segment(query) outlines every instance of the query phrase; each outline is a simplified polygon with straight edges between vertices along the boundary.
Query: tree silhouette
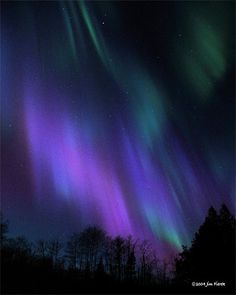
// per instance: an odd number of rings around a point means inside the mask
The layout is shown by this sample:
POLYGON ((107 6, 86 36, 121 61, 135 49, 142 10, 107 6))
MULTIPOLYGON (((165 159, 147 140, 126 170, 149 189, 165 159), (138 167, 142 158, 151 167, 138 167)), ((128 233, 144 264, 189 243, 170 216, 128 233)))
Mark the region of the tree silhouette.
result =
POLYGON ((102 257, 101 256, 97 267, 96 273, 97 271, 98 275, 104 275, 105 273, 105 271, 102 257))
POLYGON ((125 245, 125 241, 122 237, 118 236, 113 240, 114 258, 114 262, 113 260, 114 266, 114 274, 118 281, 121 281, 123 275, 124 263, 124 257, 125 245))
POLYGON ((40 240, 33 246, 25 237, 7 238, 8 224, 1 218, 1 226, 4 230, 2 236, 5 245, 1 248, 2 270, 2 289, 4 293, 79 293, 116 292, 173 293, 173 291, 184 292, 188 291, 192 281, 212 281, 225 282, 228 288, 223 291, 234 291, 234 280, 235 270, 234 266, 235 256, 235 219, 230 213, 226 206, 222 205, 219 214, 211 207, 205 220, 195 235, 190 248, 184 247, 175 263, 175 279, 171 279, 169 269, 169 262, 160 260, 148 241, 134 241, 132 237, 124 238, 119 236, 115 237, 110 237, 102 230, 96 227, 88 227, 80 233, 74 234, 69 238, 65 249, 60 241, 56 239, 50 241, 40 240), (65 264, 63 259, 64 253, 65 264))
POLYGON ((150 282, 151 278, 152 278, 153 264, 153 251, 150 243, 146 240, 143 240, 139 245, 139 255, 138 255, 140 258, 138 277, 139 275, 139 281, 144 285, 150 282))
POLYGON ((63 243, 57 239, 55 239, 48 242, 48 252, 49 256, 52 260, 54 265, 58 265, 58 264, 61 260, 62 253, 63 247, 63 243))
POLYGON ((68 261, 69 267, 73 269, 76 269, 78 265, 79 258, 80 252, 80 247, 79 234, 74 233, 69 239, 67 243, 66 252, 66 257, 68 261))
POLYGON ((101 257, 104 253, 106 237, 106 235, 104 231, 94 226, 93 227, 89 227, 84 230, 84 231, 80 233, 79 238, 79 244, 81 256, 80 257, 82 266, 85 266, 86 269, 91 271, 94 272, 97 268, 97 266, 99 262, 99 257, 101 257))
POLYGON ((133 281, 136 275, 136 262, 135 249, 136 243, 134 243, 131 236, 129 236, 125 244, 125 250, 127 258, 126 257, 125 274, 125 279, 128 281, 133 281))
POLYGON ((180 257, 176 260, 176 282, 183 284, 190 285, 192 281, 198 281, 225 282, 227 287, 232 289, 234 280, 235 270, 235 218, 230 213, 228 208, 223 204, 218 215, 216 211, 212 206, 208 211, 208 214, 204 222, 200 227, 193 240, 190 248, 184 247, 182 253, 180 253, 180 257))
POLYGON ((2 212, 0 214, 1 229, 0 236, 1 241, 0 239, 0 241, 1 245, 0 243, 1 248, 3 247, 5 242, 6 242, 7 238, 8 228, 8 222, 4 220, 2 212))
POLYGON ((35 250, 37 255, 43 258, 47 257, 48 255, 49 257, 48 246, 49 246, 48 241, 46 241, 42 239, 38 240, 36 243, 35 250))

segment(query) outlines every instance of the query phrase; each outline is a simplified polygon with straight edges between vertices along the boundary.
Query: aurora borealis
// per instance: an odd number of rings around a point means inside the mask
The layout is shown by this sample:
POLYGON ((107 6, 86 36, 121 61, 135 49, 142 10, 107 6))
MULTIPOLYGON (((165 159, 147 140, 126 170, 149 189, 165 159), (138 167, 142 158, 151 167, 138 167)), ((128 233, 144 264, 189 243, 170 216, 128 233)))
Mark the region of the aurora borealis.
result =
POLYGON ((189 243, 211 204, 217 208, 224 202, 233 212, 235 208, 234 131, 234 66, 234 3, 217 1, 205 2, 125 2, 51 1, 16 2, 1 2, 1 127, 2 211, 11 222, 12 234, 22 233, 32 238, 55 236, 65 236, 88 225, 97 224, 112 235, 132 236, 153 241, 161 257, 182 249, 181 245, 189 243))

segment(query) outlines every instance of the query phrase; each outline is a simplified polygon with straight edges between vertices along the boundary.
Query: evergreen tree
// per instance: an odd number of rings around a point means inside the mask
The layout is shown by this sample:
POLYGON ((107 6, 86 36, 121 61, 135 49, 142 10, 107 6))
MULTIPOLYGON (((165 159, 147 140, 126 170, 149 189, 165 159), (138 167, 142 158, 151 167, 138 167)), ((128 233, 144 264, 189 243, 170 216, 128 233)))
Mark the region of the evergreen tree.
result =
POLYGON ((198 232, 197 232, 190 248, 184 247, 182 252, 176 262, 176 280, 180 283, 185 283, 188 285, 193 281, 211 281, 225 282, 229 288, 233 288, 234 277, 235 273, 235 218, 230 213, 228 208, 223 204, 218 215, 216 211, 212 206, 209 210, 208 214, 204 222, 200 227, 198 232))

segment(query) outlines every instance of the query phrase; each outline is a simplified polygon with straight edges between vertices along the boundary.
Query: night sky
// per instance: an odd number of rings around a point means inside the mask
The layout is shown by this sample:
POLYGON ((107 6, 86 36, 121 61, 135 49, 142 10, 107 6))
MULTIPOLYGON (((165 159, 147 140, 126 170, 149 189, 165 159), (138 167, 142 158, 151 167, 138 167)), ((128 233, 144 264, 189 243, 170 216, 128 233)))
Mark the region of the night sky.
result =
POLYGON ((235 68, 234 51, 234 2, 191 2, 139 2, 25 1, 1 2, 1 205, 4 216, 10 221, 10 235, 24 235, 30 239, 59 237, 63 238, 90 225, 99 225, 111 235, 132 235, 136 238, 151 240, 162 257, 181 250, 181 244, 190 244, 194 233, 203 221, 211 204, 218 209, 223 202, 234 212, 235 197, 234 118, 235 113, 234 90, 235 68))

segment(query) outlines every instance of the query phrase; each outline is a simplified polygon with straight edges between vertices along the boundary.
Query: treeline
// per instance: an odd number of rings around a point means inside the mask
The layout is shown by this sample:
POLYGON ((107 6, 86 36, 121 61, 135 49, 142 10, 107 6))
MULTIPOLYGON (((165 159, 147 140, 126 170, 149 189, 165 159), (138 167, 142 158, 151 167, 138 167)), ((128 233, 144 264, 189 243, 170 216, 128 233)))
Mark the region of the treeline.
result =
POLYGON ((124 238, 119 236, 112 238, 101 229, 95 226, 87 228, 79 233, 75 233, 64 243, 57 239, 49 241, 41 240, 31 244, 25 237, 8 238, 8 223, 1 218, 1 248, 2 284, 2 293, 136 293, 153 293, 160 292, 165 293, 202 292, 199 288, 192 288, 192 282, 209 281, 221 281, 226 282, 225 288, 208 288, 207 292, 222 293, 234 291, 235 259, 235 219, 226 206, 222 205, 219 214, 211 207, 203 224, 197 232, 190 248, 184 247, 182 252, 171 262, 160 260, 148 241, 134 240, 131 236, 124 238))
POLYGON ((7 238, 8 224, 2 220, 1 225, 1 246, 3 273, 3 288, 18 291, 17 288, 23 288, 25 293, 33 287, 28 281, 33 281, 35 286, 42 292, 44 287, 46 292, 52 288, 60 286, 59 291, 63 291, 73 290, 77 288, 81 291, 100 291, 113 290, 114 286, 119 289, 120 286, 131 287, 137 286, 151 289, 154 285, 159 284, 164 285, 169 283, 169 277, 167 274, 169 264, 165 261, 159 259, 148 241, 141 241, 135 240, 130 236, 126 238, 118 236, 113 238, 108 235, 101 229, 95 226, 87 228, 80 233, 75 233, 70 237, 66 243, 56 239, 50 241, 40 240, 34 243, 30 243, 25 237, 17 237, 13 239, 7 238), (12 278, 17 279, 17 283, 11 284, 12 278), (24 279, 20 278, 24 272, 24 279), (92 281, 92 285, 87 284, 92 281), (54 281, 55 285, 51 286, 54 281))

